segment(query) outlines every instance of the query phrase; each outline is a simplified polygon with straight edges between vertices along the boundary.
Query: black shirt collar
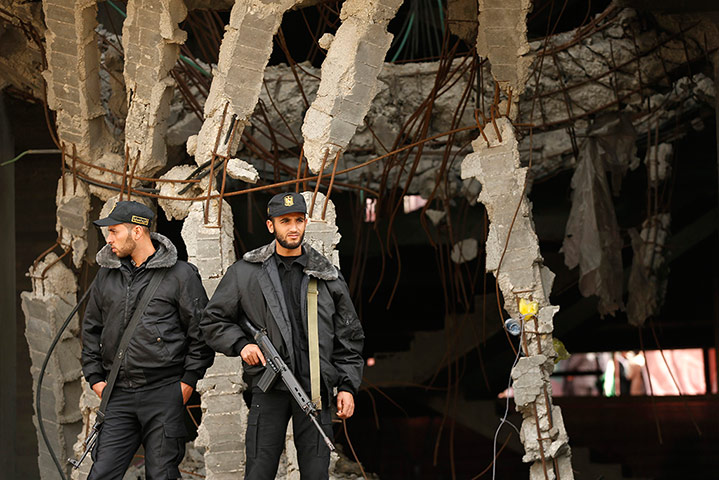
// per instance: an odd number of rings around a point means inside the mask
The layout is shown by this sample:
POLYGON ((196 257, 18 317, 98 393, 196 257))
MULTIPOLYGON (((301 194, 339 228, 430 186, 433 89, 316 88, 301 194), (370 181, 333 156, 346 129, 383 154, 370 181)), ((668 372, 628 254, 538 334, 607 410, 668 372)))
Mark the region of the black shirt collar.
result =
POLYGON ((278 263, 288 267, 298 263, 303 269, 307 267, 308 260, 308 256, 303 245, 302 254, 298 256, 290 257, 279 255, 275 250, 275 254, 278 259, 278 263))

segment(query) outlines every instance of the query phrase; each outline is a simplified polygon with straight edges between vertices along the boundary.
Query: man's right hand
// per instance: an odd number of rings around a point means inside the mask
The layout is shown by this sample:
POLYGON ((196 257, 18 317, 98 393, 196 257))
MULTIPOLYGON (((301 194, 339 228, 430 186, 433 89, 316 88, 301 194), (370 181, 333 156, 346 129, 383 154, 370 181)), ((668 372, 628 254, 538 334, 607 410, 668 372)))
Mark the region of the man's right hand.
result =
POLYGON ((93 391, 96 393, 99 398, 102 398, 102 393, 107 384, 106 382, 102 381, 95 383, 92 387, 93 391))
POLYGON ((241 350, 240 355, 243 361, 244 361, 249 365, 256 365, 261 362, 263 366, 267 364, 261 350, 257 344, 248 344, 241 350))

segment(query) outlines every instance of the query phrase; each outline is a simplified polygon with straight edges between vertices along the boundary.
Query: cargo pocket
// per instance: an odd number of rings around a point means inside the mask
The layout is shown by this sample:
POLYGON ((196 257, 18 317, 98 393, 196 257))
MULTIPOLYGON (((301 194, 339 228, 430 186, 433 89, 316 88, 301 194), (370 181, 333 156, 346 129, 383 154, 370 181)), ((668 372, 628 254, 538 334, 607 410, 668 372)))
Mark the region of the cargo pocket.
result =
POLYGON ((258 426, 260 413, 258 405, 254 404, 250 409, 248 417, 248 425, 246 437, 246 454, 248 458, 257 458, 257 446, 258 426))
MULTIPOLYGON (((329 408, 325 407, 320 413, 317 418, 318 422, 329 439, 332 441, 334 436, 332 424, 332 413, 329 408)), ((329 448, 326 444, 324 439, 317 429, 313 428, 316 432, 317 440, 316 456, 321 457, 329 455, 329 448)))
POLYGON ((168 465, 167 470, 167 478, 172 479, 180 479, 182 478, 178 468, 185 454, 185 441, 187 434, 184 424, 171 423, 163 425, 164 429, 163 461, 168 465))

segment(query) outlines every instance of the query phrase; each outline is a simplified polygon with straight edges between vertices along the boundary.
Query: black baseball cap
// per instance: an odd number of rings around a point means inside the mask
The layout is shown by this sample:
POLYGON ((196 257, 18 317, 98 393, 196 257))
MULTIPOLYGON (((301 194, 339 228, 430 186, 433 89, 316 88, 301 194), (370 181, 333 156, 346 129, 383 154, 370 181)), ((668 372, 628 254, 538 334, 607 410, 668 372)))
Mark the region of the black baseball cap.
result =
POLYGON ((132 201, 119 201, 106 218, 99 219, 93 222, 96 226, 109 226, 124 223, 129 223, 149 227, 154 216, 154 212, 147 206, 138 202, 132 201))
POLYGON ((307 214, 307 209, 304 197, 299 193, 291 192, 289 193, 283 193, 273 196, 268 203, 267 208, 267 213, 268 217, 275 217, 291 213, 300 213, 307 214))

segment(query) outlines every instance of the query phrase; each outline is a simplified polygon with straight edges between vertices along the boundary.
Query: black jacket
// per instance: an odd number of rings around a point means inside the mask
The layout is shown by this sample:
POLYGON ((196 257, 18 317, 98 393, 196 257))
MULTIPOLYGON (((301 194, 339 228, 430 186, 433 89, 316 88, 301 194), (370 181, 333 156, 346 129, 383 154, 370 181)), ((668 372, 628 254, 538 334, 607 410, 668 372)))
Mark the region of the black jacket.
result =
MULTIPOLYGON (((294 370, 292 333, 274 254, 276 243, 272 243, 247 253, 237 262, 230 267, 219 284, 205 310, 201 324, 202 334, 210 347, 228 356, 238 356, 246 344, 255 342, 239 327, 238 320, 243 314, 258 327, 267 329, 269 337, 287 364, 294 370)), ((304 246, 308 259, 304 272, 301 295, 303 322, 307 323, 307 290, 310 276, 318 278, 318 322, 321 375, 328 392, 343 390, 356 394, 362 381, 363 361, 361 354, 364 338, 363 331, 350 297, 347 285, 331 262, 311 247, 304 246)), ((249 384, 253 386, 264 369, 262 365, 251 366, 242 364, 249 384)))
POLYGON ((98 273, 85 312, 82 330, 83 347, 82 352, 83 374, 90 385, 106 380, 125 328, 130 320, 154 270, 167 267, 167 273, 139 321, 128 346, 117 385, 122 387, 137 388, 179 380, 193 387, 213 362, 214 354, 201 338, 199 323, 202 311, 207 303, 207 297, 196 267, 186 262, 177 260, 177 250, 170 240, 159 234, 151 233, 156 252, 138 268, 133 267, 128 258, 119 259, 108 244, 98 252, 96 259, 101 268, 98 273))

